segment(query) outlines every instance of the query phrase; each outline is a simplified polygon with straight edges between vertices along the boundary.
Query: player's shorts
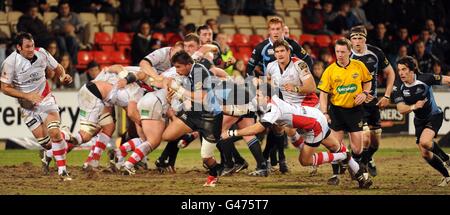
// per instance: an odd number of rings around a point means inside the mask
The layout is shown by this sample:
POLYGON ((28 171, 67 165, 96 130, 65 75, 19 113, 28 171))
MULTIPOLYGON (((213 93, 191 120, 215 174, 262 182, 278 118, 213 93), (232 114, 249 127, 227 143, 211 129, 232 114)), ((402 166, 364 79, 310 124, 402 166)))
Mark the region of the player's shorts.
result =
POLYGON ((363 108, 364 112, 363 119, 364 123, 368 125, 371 129, 371 130, 375 130, 381 128, 381 124, 380 111, 379 107, 376 105, 378 101, 379 100, 375 98, 369 103, 363 103, 363 108))
POLYGON ((332 105, 330 105, 329 115, 331 119, 331 123, 330 128, 336 131, 356 132, 364 130, 363 129, 363 110, 362 105, 351 108, 344 108, 332 105))
POLYGON ((210 113, 198 111, 180 111, 177 116, 181 120, 189 127, 194 131, 199 131, 200 135, 208 141, 212 143, 217 143, 220 139, 222 127, 223 117, 223 113, 218 114, 214 115, 210 113))
MULTIPOLYGON (((312 147, 318 147, 323 140, 327 138, 330 134, 331 133, 326 117, 317 109, 312 109, 313 111, 307 116, 315 119, 315 123, 311 130, 307 131, 303 129, 297 128, 297 132, 303 136, 305 144, 312 147)), ((293 127, 303 124, 301 120, 305 120, 305 118, 301 116, 299 116, 293 115, 292 122, 293 120, 293 127)))
POLYGON ((105 106, 103 100, 102 102, 101 96, 97 87, 94 83, 90 82, 80 88, 78 95, 78 101, 80 110, 79 114, 80 122, 88 123, 97 124, 100 116, 105 106))
POLYGON ((31 109, 21 108, 21 115, 30 131, 32 131, 39 127, 46 119, 49 113, 59 113, 59 108, 54 97, 50 94, 49 94, 38 104, 31 109))
POLYGON ((415 133, 416 139, 416 143, 418 144, 422 133, 425 128, 428 128, 434 131, 435 133, 435 137, 437 136, 438 132, 442 125, 443 119, 443 113, 441 113, 433 115, 427 119, 422 119, 414 118, 415 133))
POLYGON ((161 120, 166 121, 166 113, 168 109, 167 99, 166 101, 167 91, 164 89, 160 89, 162 90, 159 90, 147 93, 140 99, 137 105, 140 114, 141 120, 161 120))

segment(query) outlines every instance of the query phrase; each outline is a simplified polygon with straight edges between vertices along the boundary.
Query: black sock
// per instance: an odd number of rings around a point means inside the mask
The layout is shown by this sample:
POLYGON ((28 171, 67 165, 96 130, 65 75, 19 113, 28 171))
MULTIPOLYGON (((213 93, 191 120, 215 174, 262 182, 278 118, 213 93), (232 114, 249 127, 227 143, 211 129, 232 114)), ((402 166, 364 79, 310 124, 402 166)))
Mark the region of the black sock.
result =
POLYGON ((170 147, 172 147, 174 141, 169 141, 163 150, 159 158, 158 159, 160 163, 164 163, 164 161, 168 160, 170 152, 170 147))
POLYGON ((264 149, 263 152, 263 158, 264 156, 265 160, 269 160, 270 154, 272 150, 275 146, 273 138, 273 135, 269 134, 272 132, 268 132, 266 140, 266 144, 264 149))
POLYGON ((214 166, 209 167, 209 175, 216 177, 217 177, 218 173, 217 175, 217 171, 218 165, 216 164, 212 165, 214 166))
POLYGON ((368 160, 369 161, 371 160, 374 154, 378 149, 378 145, 376 146, 371 144, 367 150, 367 154, 368 160))
POLYGON ((172 141, 168 143, 168 150, 169 148, 168 155, 168 164, 171 166, 175 166, 175 162, 176 162, 177 155, 179 151, 178 145, 177 145, 180 139, 175 140, 177 141, 172 141))
POLYGON ((426 158, 425 159, 432 167, 438 171, 445 177, 449 177, 449 174, 443 163, 441 159, 440 159, 436 156, 432 155, 434 156, 430 159, 426 158))
POLYGON ((245 160, 240 154, 236 147, 234 142, 232 142, 231 145, 232 152, 232 156, 234 160, 234 164, 235 163, 243 164, 245 161, 245 160))
POLYGON ((339 173, 339 164, 336 164, 332 163, 332 167, 333 175, 338 175, 339 173))
POLYGON ((363 164, 367 164, 369 161, 370 160, 368 148, 364 148, 362 153, 361 154, 361 163, 363 164))
POLYGON ((361 165, 362 154, 354 154, 352 151, 352 157, 357 163, 361 165))
POLYGON ((433 145, 431 151, 432 152, 437 156, 443 161, 444 161, 444 162, 449 160, 449 157, 441 148, 436 142, 433 142, 433 145))
POLYGON ((230 168, 234 166, 232 150, 232 144, 235 144, 229 140, 231 139, 224 139, 226 140, 221 140, 217 143, 217 147, 218 147, 221 153, 221 163, 226 167, 230 168))
POLYGON ((277 135, 277 140, 276 144, 277 148, 279 161, 285 161, 286 159, 284 151, 285 149, 285 143, 287 139, 287 136, 284 132, 283 135, 277 135))
POLYGON ((247 144, 251 152, 257 163, 257 168, 260 169, 267 168, 266 160, 264 158, 262 153, 260 141, 259 142, 258 138, 253 138, 255 139, 250 140, 247 144))

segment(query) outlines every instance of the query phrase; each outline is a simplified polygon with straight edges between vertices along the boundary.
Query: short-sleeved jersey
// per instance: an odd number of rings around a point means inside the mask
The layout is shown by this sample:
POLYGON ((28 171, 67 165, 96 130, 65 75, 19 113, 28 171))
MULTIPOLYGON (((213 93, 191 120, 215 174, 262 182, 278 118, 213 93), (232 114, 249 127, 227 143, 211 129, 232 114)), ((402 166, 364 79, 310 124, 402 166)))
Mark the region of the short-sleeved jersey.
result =
POLYGON ((383 70, 391 64, 389 62, 382 50, 377 47, 367 44, 366 49, 364 53, 360 54, 357 53, 352 50, 352 53, 351 58, 363 62, 371 74, 373 78, 372 81, 371 94, 373 95, 377 95, 377 77, 379 73, 382 74, 383 70))
POLYGON ((219 103, 216 98, 212 89, 214 88, 213 83, 214 85, 215 76, 203 65, 198 63, 194 63, 191 68, 190 72, 185 80, 185 88, 192 92, 205 91, 207 94, 207 98, 201 103, 194 101, 192 103, 192 111, 199 111, 208 112, 216 114, 220 113, 221 109, 219 103))
MULTIPOLYGON (((273 42, 268 38, 256 46, 253 51, 248 63, 246 71, 251 75, 255 76, 256 74, 254 72, 255 67, 259 65, 262 66, 263 75, 266 75, 266 68, 269 63, 276 60, 275 55, 274 57, 275 52, 273 48, 273 42)), ((313 62, 311 58, 308 54, 305 49, 300 46, 297 42, 289 38, 283 38, 288 42, 290 46, 292 56, 296 57, 303 60, 308 64, 309 68, 312 68, 313 62)))
POLYGON ((45 49, 41 48, 37 48, 34 53, 34 57, 30 60, 25 58, 16 51, 10 54, 5 60, 2 65, 1 70, 1 76, 0 81, 4 83, 13 85, 14 88, 22 92, 27 93, 31 92, 36 91, 43 94, 45 89, 47 89, 46 76, 46 69, 48 68, 52 70, 56 69, 58 63, 45 49))
POLYGON ((318 134, 322 132, 322 127, 320 122, 326 122, 326 118, 320 110, 316 108, 304 106, 290 104, 280 99, 278 96, 274 95, 268 105, 268 112, 264 113, 260 120, 261 124, 262 124, 266 127, 273 124, 280 125, 286 125, 290 127, 299 129, 305 132, 312 131, 318 134))
POLYGON ((441 113, 442 111, 437 105, 435 101, 431 85, 440 85, 442 80, 442 76, 438 75, 428 74, 422 74, 415 77, 415 81, 411 84, 407 84, 400 81, 396 81, 393 90, 393 96, 392 96, 394 103, 398 104, 403 102, 407 105, 414 105, 417 101, 427 99, 427 101, 423 108, 418 109, 414 110, 415 117, 421 119, 426 119, 431 116, 437 114, 441 113))
POLYGON ((152 52, 146 56, 145 55, 144 60, 148 61, 155 69, 158 74, 161 74, 172 66, 170 60, 170 53, 171 47, 163 47, 152 52))
POLYGON ((319 84, 318 89, 322 91, 331 95, 331 99, 330 100, 333 105, 345 108, 354 108, 354 99, 356 95, 362 92, 362 83, 370 82, 372 79, 372 77, 365 65, 361 61, 350 59, 349 65, 344 66, 338 65, 336 62, 327 67, 322 76, 319 84))
POLYGON ((303 94, 299 94, 294 92, 286 91, 283 86, 286 84, 291 84, 295 86, 302 86, 304 81, 312 76, 308 66, 305 62, 295 57, 291 57, 291 60, 283 72, 280 67, 277 60, 272 62, 268 64, 267 69, 267 75, 271 77, 272 84, 277 87, 281 89, 282 99, 287 102, 293 104, 298 104, 304 106, 308 106, 313 107, 317 105, 319 101, 317 96, 315 93, 303 94))

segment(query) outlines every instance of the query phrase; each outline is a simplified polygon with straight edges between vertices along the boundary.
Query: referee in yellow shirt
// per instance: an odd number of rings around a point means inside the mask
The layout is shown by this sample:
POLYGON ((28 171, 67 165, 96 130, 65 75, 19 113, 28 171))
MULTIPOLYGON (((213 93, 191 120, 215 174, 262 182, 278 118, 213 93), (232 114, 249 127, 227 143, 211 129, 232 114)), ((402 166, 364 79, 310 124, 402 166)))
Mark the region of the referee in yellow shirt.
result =
MULTIPOLYGON (((329 121, 332 131, 339 141, 343 143, 344 131, 349 133, 352 152, 352 157, 358 162, 361 160, 362 148, 363 112, 362 103, 374 99, 370 95, 371 83, 372 77, 365 65, 361 61, 350 59, 351 51, 351 43, 347 38, 343 38, 336 41, 335 46, 336 62, 327 67, 322 76, 318 88, 320 91, 320 109, 325 115, 329 121), (330 100, 330 105, 327 104, 330 100)), ((329 185, 339 185, 339 165, 333 164, 333 175, 328 181, 329 185)))

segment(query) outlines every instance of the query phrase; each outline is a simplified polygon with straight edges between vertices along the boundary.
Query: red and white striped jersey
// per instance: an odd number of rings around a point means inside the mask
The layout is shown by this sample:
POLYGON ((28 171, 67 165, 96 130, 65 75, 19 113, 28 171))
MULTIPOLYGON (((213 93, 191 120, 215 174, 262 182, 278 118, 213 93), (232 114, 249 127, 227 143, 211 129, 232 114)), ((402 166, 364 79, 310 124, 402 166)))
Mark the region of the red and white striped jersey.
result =
POLYGON ((316 107, 319 102, 317 95, 314 93, 304 94, 300 94, 293 92, 286 91, 283 86, 286 84, 291 84, 295 86, 302 86, 304 81, 309 78, 312 78, 312 75, 306 63, 300 59, 295 57, 291 57, 291 60, 285 70, 283 72, 280 67, 277 60, 272 62, 268 64, 267 69, 267 73, 271 78, 272 85, 280 88, 283 98, 287 102, 293 104, 298 104, 303 106, 316 107))
POLYGON ((269 111, 262 116, 260 120, 263 124, 267 123, 281 125, 286 125, 290 127, 299 129, 303 133, 310 133, 313 139, 317 139, 314 137, 323 136, 328 132, 329 128, 327 124, 327 120, 323 113, 319 109, 311 107, 298 105, 294 105, 280 99, 278 96, 274 95, 271 100, 267 108, 269 111))

